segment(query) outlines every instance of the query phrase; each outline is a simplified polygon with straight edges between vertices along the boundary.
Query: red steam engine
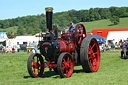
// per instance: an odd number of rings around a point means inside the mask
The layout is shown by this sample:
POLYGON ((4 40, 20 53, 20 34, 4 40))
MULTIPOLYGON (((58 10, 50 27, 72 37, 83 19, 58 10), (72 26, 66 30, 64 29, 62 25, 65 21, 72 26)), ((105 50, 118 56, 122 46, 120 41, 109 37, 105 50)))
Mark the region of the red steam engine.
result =
POLYGON ((74 31, 61 34, 61 40, 56 40, 58 39, 54 36, 57 35, 53 32, 52 27, 52 14, 53 8, 46 8, 46 14, 47 28, 48 32, 46 34, 42 34, 43 40, 39 42, 40 48, 40 54, 36 53, 31 54, 28 59, 27 65, 28 71, 31 77, 40 77, 43 75, 44 69, 44 68, 48 68, 51 70, 53 69, 57 74, 58 72, 61 78, 68 77, 69 77, 72 75, 73 71, 75 65, 82 65, 83 70, 86 72, 95 72, 98 70, 100 63, 100 52, 98 43, 96 39, 91 37, 92 38, 86 38, 86 31, 84 25, 81 23, 77 24, 74 31), (40 55, 42 54, 44 57, 47 62, 44 62, 44 58, 40 55))

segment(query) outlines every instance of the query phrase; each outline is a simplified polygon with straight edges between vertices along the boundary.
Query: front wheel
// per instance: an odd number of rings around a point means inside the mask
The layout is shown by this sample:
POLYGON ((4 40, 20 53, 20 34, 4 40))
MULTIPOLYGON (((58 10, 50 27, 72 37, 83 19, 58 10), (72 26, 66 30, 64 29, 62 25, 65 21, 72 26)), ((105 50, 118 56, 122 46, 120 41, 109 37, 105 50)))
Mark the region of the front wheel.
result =
POLYGON ((44 61, 41 55, 37 53, 34 53, 30 55, 28 59, 27 66, 28 71, 31 77, 36 78, 37 77, 41 77, 44 71, 44 61))
POLYGON ((72 57, 70 53, 64 52, 66 53, 61 53, 58 59, 57 64, 58 73, 60 74, 61 78, 70 77, 72 75, 73 71, 74 65, 72 57))

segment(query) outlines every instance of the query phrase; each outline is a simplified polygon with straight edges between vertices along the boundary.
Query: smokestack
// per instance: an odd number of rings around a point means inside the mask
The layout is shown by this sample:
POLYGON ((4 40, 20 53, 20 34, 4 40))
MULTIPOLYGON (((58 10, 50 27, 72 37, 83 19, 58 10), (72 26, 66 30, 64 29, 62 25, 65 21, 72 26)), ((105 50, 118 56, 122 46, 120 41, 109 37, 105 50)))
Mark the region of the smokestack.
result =
POLYGON ((52 7, 47 7, 49 8, 45 8, 46 14, 46 18, 47 30, 48 31, 50 32, 52 29, 52 17, 53 11, 52 13, 53 9, 52 7))

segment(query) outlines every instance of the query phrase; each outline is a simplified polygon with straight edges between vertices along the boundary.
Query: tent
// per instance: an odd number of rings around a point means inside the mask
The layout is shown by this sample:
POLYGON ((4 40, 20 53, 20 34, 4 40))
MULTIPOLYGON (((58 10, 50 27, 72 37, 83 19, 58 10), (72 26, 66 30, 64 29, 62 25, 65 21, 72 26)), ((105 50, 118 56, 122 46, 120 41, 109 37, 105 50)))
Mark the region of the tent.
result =
POLYGON ((98 43, 106 43, 106 41, 107 39, 101 36, 97 35, 87 35, 87 37, 93 37, 97 39, 98 43))
POLYGON ((8 39, 7 34, 7 32, 0 32, 0 43, 2 43, 5 47, 6 45, 6 40, 8 39))
POLYGON ((7 37, 7 33, 5 32, 0 32, 0 42, 2 42, 6 41, 7 37))
POLYGON ((6 41, 6 38, 0 38, 0 42, 2 42, 6 41))
POLYGON ((113 40, 113 39, 117 42, 120 40, 126 40, 128 37, 128 31, 113 31, 108 33, 107 40, 113 40))
POLYGON ((39 39, 38 37, 32 36, 18 36, 15 38, 16 42, 19 42, 19 44, 24 44, 22 43, 27 42, 27 45, 30 41, 32 43, 34 41, 38 43, 39 39))
POLYGON ((0 32, 0 38, 7 38, 7 32, 0 32))

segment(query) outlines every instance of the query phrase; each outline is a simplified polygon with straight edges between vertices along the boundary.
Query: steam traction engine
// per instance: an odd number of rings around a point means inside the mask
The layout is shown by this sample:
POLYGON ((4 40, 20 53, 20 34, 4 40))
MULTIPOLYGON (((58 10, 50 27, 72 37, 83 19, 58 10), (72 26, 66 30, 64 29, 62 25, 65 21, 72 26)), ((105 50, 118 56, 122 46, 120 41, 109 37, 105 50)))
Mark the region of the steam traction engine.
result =
POLYGON ((84 25, 81 23, 77 24, 74 31, 61 34, 61 40, 57 40, 57 38, 55 38, 56 33, 53 33, 52 26, 52 12, 53 8, 46 8, 46 15, 47 27, 48 31, 45 35, 43 34, 42 33, 43 40, 39 42, 40 47, 40 51, 41 54, 36 53, 30 55, 28 59, 27 65, 28 71, 31 77, 40 77, 43 75, 44 69, 45 68, 53 69, 56 73, 59 73, 60 77, 64 78, 65 77, 69 77, 72 75, 74 67, 74 65, 82 65, 83 70, 86 72, 95 72, 98 70, 100 63, 100 53, 99 46, 96 39, 91 37, 92 38, 86 38, 86 31, 84 25), (44 57, 47 62, 44 62, 44 58, 40 55, 42 54, 44 57))

